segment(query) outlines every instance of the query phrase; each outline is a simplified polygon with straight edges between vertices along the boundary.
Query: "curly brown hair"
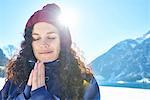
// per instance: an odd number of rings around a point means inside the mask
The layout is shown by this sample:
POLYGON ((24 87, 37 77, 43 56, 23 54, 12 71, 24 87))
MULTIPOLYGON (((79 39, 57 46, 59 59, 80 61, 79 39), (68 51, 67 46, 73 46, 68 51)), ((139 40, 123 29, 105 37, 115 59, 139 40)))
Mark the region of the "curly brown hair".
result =
MULTIPOLYGON (((85 87, 83 84, 83 82, 88 76, 88 80, 92 75, 92 73, 89 77, 89 75, 86 75, 86 69, 85 65, 76 54, 76 52, 70 47, 72 46, 63 45, 67 42, 64 42, 64 34, 62 37, 60 33, 61 46, 61 50, 59 55, 60 65, 60 81, 62 85, 63 89, 63 91, 61 94, 61 99, 63 99, 67 97, 80 100, 81 99, 83 98, 83 95, 85 87), (84 75, 86 77, 81 77, 84 75)), ((21 49, 16 59, 11 59, 8 64, 7 67, 7 78, 8 80, 12 80, 15 84, 20 85, 24 83, 27 83, 29 76, 30 73, 32 69, 30 66, 28 61, 33 59, 36 60, 32 48, 32 33, 33 25, 32 27, 25 29, 25 33, 24 36, 25 40, 23 41, 21 45, 21 49)), ((64 29, 68 31, 70 30, 64 29)))

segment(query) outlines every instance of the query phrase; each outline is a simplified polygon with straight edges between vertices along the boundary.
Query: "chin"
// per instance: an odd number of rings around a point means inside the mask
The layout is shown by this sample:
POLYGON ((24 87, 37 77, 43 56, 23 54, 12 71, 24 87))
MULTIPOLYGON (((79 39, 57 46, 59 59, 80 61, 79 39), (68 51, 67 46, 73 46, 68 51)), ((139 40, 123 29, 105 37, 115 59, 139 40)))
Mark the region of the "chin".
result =
POLYGON ((42 59, 39 61, 46 62, 51 62, 57 59, 42 59))

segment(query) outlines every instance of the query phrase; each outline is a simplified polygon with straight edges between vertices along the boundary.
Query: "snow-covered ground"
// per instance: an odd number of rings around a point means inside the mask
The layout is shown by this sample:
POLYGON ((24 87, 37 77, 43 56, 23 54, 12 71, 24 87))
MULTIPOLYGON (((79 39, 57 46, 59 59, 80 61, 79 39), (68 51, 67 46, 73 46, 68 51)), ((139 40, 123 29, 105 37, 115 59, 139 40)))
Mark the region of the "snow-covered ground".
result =
POLYGON ((116 87, 112 87, 100 86, 101 96, 101 100, 150 100, 150 89, 142 89, 130 88, 116 87))
POLYGON ((0 91, 5 83, 5 78, 0 78, 0 91))
MULTIPOLYGON (((114 87, 100 86, 101 96, 101 100, 150 100, 150 89, 144 89, 128 88, 114 87)), ((4 78, 0 78, 0 90, 1 90, 5 82, 5 79, 4 78)))

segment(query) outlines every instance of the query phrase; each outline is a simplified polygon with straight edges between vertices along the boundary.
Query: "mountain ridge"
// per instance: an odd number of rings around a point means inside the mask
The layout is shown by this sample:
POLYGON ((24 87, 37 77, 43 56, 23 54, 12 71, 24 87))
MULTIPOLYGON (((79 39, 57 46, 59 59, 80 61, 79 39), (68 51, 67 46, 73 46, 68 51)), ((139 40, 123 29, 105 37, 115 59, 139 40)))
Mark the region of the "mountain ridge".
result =
POLYGON ((95 76, 99 83, 113 83, 124 82, 122 83, 130 82, 135 83, 133 82, 142 83, 150 83, 150 31, 149 31, 141 37, 134 39, 127 39, 120 42, 115 45, 110 49, 106 52, 100 56, 99 56, 94 60, 90 63, 90 67, 91 65, 95 76))

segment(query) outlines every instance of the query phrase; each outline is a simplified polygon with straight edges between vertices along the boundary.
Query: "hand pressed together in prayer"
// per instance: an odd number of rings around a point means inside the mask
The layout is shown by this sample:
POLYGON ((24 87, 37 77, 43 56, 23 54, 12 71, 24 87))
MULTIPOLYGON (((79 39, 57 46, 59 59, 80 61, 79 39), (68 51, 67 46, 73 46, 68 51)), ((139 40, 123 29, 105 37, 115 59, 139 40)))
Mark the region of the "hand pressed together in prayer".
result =
POLYGON ((43 63, 44 62, 37 61, 35 64, 34 69, 32 69, 32 70, 29 77, 27 85, 28 83, 28 85, 33 87, 32 88, 31 90, 33 91, 37 89, 38 88, 45 86, 45 67, 43 63))

